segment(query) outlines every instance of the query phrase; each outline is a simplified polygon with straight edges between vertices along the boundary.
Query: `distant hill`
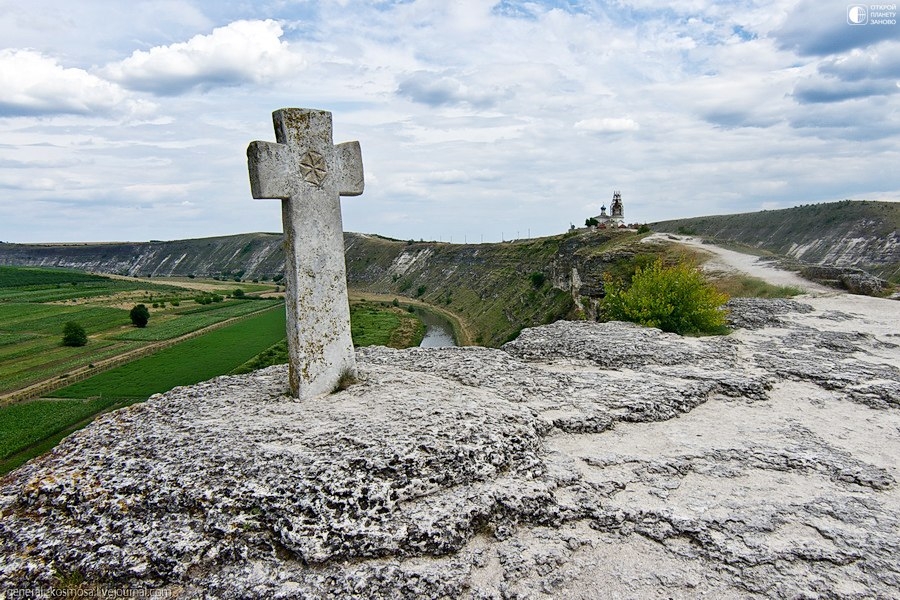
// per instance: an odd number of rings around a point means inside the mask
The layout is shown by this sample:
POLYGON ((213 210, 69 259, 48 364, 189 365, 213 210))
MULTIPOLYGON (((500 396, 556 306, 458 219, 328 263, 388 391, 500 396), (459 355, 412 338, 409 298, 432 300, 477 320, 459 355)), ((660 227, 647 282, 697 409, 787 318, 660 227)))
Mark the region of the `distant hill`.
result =
POLYGON ((221 276, 245 278, 272 276, 284 270, 284 256, 281 248, 282 234, 251 233, 218 237, 169 241, 69 244, 0 244, 0 265, 50 267, 63 267, 95 272, 144 277, 163 276, 221 276))
POLYGON ((718 242, 734 242, 813 264, 857 267, 896 283, 900 282, 900 202, 848 201, 808 205, 787 209, 673 220, 653 223, 649 226, 656 231, 697 235, 718 242))

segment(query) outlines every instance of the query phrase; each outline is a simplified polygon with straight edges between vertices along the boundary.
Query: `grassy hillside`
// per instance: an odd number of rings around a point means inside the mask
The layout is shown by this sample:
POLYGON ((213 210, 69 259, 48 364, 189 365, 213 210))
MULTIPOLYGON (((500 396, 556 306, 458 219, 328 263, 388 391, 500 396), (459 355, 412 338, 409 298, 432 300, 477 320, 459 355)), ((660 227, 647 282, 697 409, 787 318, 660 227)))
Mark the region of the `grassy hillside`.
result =
POLYGON ((464 317, 476 331, 475 343, 496 346, 512 338, 524 327, 554 321, 570 313, 573 306, 571 295, 552 286, 546 274, 531 276, 535 273, 545 273, 559 248, 559 237, 500 244, 457 245, 438 243, 409 243, 372 236, 356 236, 347 244, 346 255, 350 286, 369 292, 411 297, 435 305, 441 306, 464 317))
POLYGON ((552 322, 561 318, 581 316, 588 303, 602 294, 603 272, 628 271, 634 256, 664 251, 663 247, 638 244, 644 236, 628 231, 582 229, 563 235, 497 244, 455 244, 410 242, 353 234, 346 239, 346 257, 349 283, 353 288, 373 293, 411 297, 442 307, 462 316, 475 330, 475 343, 490 346, 497 346, 515 337, 522 328, 552 322))
POLYGON ((900 202, 848 201, 800 206, 788 209, 665 221, 651 224, 653 230, 696 235, 718 241, 733 242, 797 259, 807 263, 857 267, 900 284, 900 202))

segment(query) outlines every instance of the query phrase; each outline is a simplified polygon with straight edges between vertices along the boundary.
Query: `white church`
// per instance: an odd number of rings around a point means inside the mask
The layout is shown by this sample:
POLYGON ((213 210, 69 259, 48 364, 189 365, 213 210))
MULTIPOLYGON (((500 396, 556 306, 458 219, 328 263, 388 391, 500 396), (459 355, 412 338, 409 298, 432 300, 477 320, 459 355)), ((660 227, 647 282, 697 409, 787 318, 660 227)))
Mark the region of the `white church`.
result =
POLYGON ((597 222, 597 226, 606 228, 615 227, 617 228, 625 226, 623 202, 619 191, 614 191, 612 203, 610 207, 610 213, 607 215, 607 207, 603 204, 600 215, 593 217, 597 222))

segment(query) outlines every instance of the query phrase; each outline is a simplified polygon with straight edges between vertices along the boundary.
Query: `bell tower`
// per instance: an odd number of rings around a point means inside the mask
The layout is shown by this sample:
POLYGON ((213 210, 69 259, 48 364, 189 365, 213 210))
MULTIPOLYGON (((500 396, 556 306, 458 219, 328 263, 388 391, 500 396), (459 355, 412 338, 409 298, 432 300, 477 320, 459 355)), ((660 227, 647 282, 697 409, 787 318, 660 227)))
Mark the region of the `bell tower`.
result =
POLYGON ((615 190, 610 210, 610 222, 615 224, 617 226, 624 223, 624 209, 620 192, 615 190))

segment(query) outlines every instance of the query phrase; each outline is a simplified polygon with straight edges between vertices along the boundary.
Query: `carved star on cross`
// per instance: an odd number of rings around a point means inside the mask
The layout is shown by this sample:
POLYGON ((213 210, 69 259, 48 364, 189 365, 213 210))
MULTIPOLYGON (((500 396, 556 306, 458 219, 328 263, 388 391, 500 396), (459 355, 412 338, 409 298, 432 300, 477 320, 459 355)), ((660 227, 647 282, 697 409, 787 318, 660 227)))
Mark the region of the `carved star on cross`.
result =
POLYGON ((301 158, 299 164, 302 177, 307 182, 320 187, 327 174, 327 167, 324 157, 319 153, 312 151, 307 151, 301 158))

